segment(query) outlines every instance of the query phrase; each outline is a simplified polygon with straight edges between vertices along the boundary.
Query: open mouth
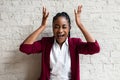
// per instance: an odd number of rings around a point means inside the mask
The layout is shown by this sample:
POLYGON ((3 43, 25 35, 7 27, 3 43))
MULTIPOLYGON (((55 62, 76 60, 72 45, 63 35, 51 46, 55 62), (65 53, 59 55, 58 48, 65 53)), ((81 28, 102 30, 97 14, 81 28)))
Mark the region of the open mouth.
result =
POLYGON ((59 34, 58 33, 57 38, 62 38, 66 35, 62 34, 59 34))

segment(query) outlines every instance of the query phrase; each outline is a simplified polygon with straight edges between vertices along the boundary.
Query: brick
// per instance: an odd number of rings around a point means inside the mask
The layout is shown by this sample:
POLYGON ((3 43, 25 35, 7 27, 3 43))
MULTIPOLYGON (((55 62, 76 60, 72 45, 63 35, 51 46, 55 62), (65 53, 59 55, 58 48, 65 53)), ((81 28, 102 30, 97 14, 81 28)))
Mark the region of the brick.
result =
POLYGON ((45 30, 38 38, 39 39, 46 36, 51 36, 53 35, 52 28, 52 22, 53 16, 58 12, 66 11, 70 16, 72 25, 71 32, 71 37, 79 37, 83 39, 83 41, 86 41, 83 35, 77 26, 75 22, 74 13, 74 9, 76 9, 79 4, 83 4, 83 7, 82 12, 80 17, 83 24, 88 30, 95 38, 100 44, 101 50, 99 54, 91 55, 84 55, 80 54, 80 66, 81 80, 120 80, 120 58, 119 60, 120 54, 120 35, 120 9, 119 4, 120 6, 120 0, 82 0, 84 1, 76 0, 25 0, 0 0, 0 58, 0 80, 37 80, 40 74, 39 68, 40 66, 40 62, 41 58, 40 55, 26 55, 19 51, 19 46, 27 36, 39 27, 41 23, 42 15, 42 7, 45 6, 50 13, 48 20, 48 24, 45 30))

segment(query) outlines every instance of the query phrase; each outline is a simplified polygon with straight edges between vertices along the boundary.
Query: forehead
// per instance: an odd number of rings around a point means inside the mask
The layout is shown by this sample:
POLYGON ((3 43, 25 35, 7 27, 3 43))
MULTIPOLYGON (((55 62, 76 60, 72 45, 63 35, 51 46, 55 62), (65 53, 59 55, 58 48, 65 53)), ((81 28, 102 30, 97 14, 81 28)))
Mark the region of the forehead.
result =
POLYGON ((68 21, 65 17, 61 16, 57 18, 54 22, 54 24, 65 23, 63 24, 68 24, 68 21))

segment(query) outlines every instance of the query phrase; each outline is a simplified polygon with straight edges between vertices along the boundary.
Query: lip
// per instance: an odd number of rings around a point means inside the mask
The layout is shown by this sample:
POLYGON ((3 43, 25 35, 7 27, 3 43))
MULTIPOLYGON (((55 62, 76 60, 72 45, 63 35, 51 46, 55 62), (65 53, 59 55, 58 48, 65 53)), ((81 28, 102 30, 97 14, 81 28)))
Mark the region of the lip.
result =
POLYGON ((58 37, 56 38, 60 39, 65 37, 65 35, 64 34, 60 35, 62 34, 56 36, 58 37))

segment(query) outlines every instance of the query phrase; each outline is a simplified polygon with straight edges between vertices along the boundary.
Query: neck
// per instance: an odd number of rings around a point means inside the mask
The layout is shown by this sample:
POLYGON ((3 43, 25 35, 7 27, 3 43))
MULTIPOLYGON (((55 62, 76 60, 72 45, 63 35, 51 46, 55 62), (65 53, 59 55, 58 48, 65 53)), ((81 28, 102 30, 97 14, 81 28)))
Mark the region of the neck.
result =
POLYGON ((63 43, 60 44, 59 42, 60 50, 62 47, 63 43))

